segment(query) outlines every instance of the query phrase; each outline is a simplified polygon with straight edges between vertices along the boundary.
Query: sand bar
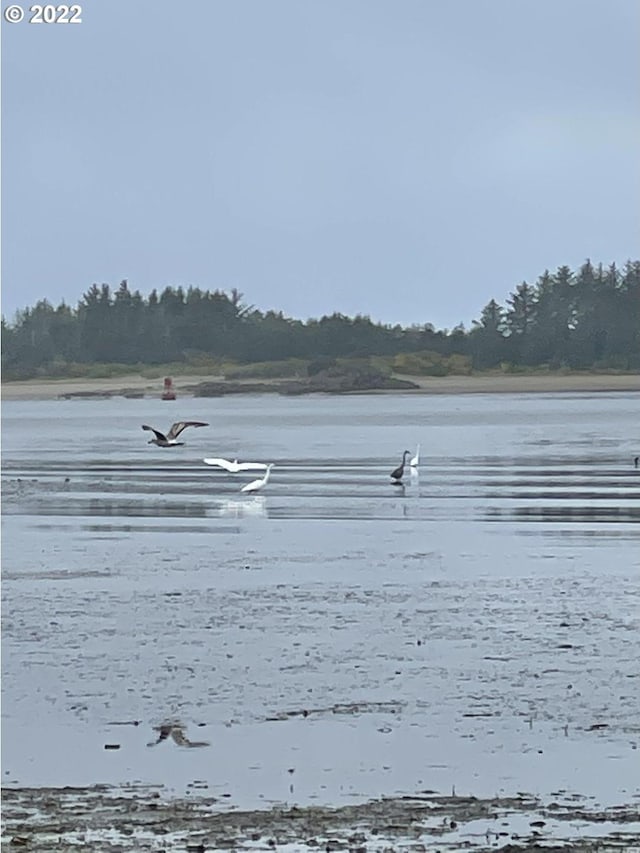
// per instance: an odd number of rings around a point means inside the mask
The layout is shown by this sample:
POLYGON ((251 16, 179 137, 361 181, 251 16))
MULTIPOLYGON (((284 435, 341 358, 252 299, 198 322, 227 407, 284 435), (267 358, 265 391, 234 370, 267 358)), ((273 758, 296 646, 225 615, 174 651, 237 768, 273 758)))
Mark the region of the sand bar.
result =
MULTIPOLYGON (((401 377, 412 381, 420 387, 410 393, 449 394, 492 393, 640 392, 640 374, 546 374, 524 375, 480 374, 471 376, 425 377, 401 377)), ((39 379, 1 383, 2 400, 40 400, 55 399, 69 394, 94 393, 116 394, 120 392, 140 393, 146 396, 160 396, 162 389, 162 379, 150 379, 139 374, 133 374, 114 378, 94 379, 71 379, 51 380, 39 379)), ((184 375, 174 378, 174 386, 178 394, 189 395, 192 387, 206 381, 223 382, 223 376, 184 375)), ((264 384, 274 383, 258 380, 264 384)), ((384 393, 399 393, 392 391, 384 393)))

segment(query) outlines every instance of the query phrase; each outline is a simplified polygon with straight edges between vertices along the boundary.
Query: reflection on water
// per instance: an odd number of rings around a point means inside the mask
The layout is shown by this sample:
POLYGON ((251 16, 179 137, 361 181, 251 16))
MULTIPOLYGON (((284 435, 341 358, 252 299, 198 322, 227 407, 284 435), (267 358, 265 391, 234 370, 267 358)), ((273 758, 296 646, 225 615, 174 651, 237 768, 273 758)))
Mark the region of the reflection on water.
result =
POLYGON ((256 495, 248 498, 230 498, 225 500, 213 502, 207 514, 214 516, 239 518, 248 517, 268 517, 267 501, 265 496, 256 495))
POLYGON ((507 520, 535 522, 559 522, 600 523, 637 523, 640 519, 640 507, 594 506, 566 506, 552 506, 518 507, 507 510, 492 509, 487 513, 487 517, 494 521, 507 520))
POLYGON ((150 747, 156 746, 166 740, 170 737, 177 746, 191 748, 198 748, 211 746, 209 741, 195 741, 188 738, 185 733, 185 725, 179 722, 167 722, 153 728, 158 732, 157 739, 146 744, 150 747))

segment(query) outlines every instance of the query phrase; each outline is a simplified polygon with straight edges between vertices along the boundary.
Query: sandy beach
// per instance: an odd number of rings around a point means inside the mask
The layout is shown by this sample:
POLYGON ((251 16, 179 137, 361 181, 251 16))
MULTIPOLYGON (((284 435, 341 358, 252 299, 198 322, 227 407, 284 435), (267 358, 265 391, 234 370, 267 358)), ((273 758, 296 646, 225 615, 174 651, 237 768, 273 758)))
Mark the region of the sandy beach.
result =
MULTIPOLYGON (((503 375, 481 374, 469 376, 425 377, 401 376, 420 386, 417 390, 404 393, 448 394, 495 393, 640 392, 640 374, 577 374, 503 375)), ((111 378, 95 379, 28 380, 2 383, 1 392, 3 400, 45 400, 77 394, 139 394, 152 397, 160 396, 162 389, 162 379, 150 379, 137 374, 111 378)), ((225 382, 222 376, 186 375, 174 378, 174 386, 178 395, 190 396, 194 386, 206 381, 225 382)), ((273 384, 273 380, 260 380, 261 384, 273 384)), ((247 379, 247 384, 256 381, 247 379)))

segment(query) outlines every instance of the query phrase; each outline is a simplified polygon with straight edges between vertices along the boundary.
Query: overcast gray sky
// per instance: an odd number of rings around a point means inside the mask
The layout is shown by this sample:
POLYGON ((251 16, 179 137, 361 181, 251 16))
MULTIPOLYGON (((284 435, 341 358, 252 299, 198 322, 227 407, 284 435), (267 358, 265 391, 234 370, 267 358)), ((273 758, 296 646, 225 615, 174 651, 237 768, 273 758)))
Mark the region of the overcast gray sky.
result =
POLYGON ((248 303, 303 319, 337 311, 403 324, 431 322, 439 328, 471 323, 492 296, 502 303, 515 286, 563 263, 576 267, 587 258, 606 263, 638 257, 640 177, 640 4, 635 0, 81 0, 82 25, 3 24, 2 39, 2 273, 2 312, 7 317, 42 298, 74 305, 93 282, 117 285, 124 278, 143 293, 169 285, 242 290, 248 303))

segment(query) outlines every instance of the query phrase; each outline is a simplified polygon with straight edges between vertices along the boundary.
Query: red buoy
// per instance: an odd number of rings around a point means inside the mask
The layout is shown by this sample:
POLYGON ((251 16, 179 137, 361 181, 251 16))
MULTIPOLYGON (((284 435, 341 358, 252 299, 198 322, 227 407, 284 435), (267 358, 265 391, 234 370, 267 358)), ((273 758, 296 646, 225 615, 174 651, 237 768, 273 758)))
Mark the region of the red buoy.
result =
POLYGON ((176 400, 176 395, 175 390, 174 390, 171 377, 164 377, 164 388, 161 399, 164 400, 176 400))

